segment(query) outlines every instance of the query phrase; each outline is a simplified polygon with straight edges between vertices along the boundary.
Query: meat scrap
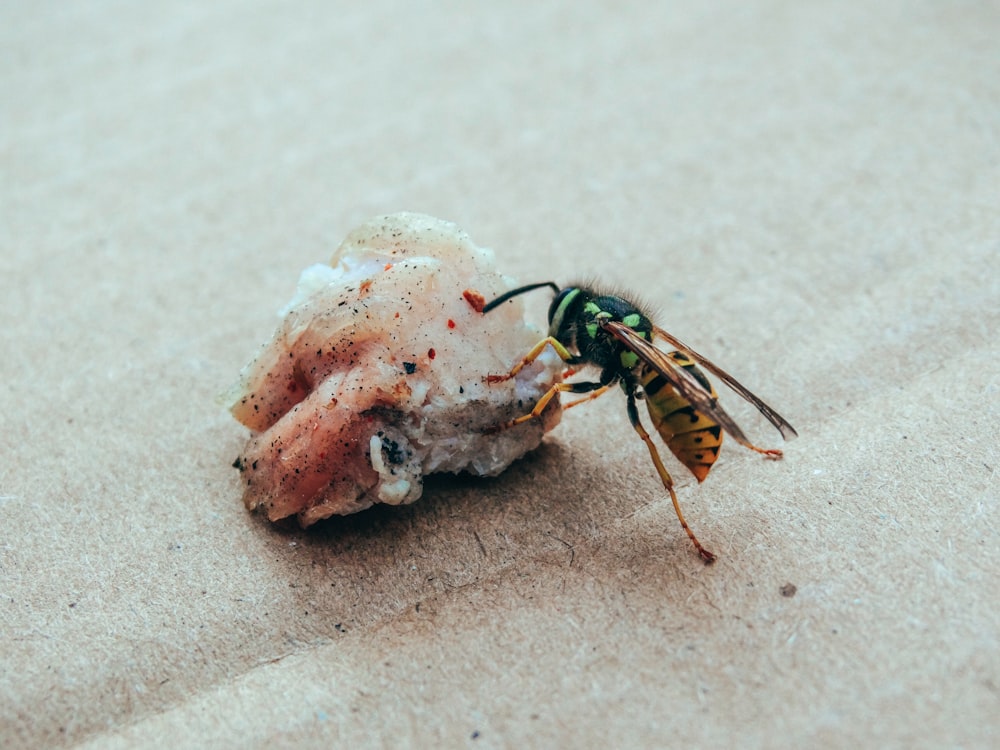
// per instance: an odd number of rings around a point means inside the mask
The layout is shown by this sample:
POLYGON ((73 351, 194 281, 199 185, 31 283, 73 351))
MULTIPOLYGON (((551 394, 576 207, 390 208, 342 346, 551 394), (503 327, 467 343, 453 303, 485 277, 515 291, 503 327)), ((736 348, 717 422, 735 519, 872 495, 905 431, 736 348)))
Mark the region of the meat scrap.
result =
POLYGON ((247 509, 262 508, 272 522, 295 514, 303 527, 335 514, 351 514, 377 503, 404 504, 420 498, 423 477, 434 472, 464 472, 493 477, 535 446, 562 416, 556 399, 539 419, 505 430, 497 427, 525 413, 559 379, 562 362, 549 350, 513 379, 488 385, 486 375, 508 372, 544 334, 524 321, 522 302, 516 299, 483 316, 482 303, 514 287, 512 281, 495 270, 492 251, 476 247, 456 225, 420 214, 402 213, 375 218, 349 234, 328 265, 317 264, 303 270, 294 299, 280 312, 281 323, 273 338, 245 368, 225 399, 234 417, 253 432, 235 465, 241 472, 247 509))

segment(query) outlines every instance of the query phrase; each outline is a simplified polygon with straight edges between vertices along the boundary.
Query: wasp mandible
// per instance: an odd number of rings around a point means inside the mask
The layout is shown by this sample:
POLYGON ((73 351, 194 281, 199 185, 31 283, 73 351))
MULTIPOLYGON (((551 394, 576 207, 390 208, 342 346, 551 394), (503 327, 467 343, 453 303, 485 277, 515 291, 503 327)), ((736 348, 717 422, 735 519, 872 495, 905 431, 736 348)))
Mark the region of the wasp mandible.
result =
POLYGON ((616 295, 576 285, 560 288, 555 282, 541 282, 513 289, 482 307, 484 315, 515 296, 546 286, 556 292, 548 312, 549 332, 508 374, 487 376, 487 382, 501 382, 511 378, 537 358, 548 345, 571 367, 600 367, 598 380, 555 384, 538 400, 531 412, 504 425, 508 428, 540 416, 551 399, 561 392, 587 395, 565 405, 567 409, 596 398, 617 384, 626 392, 628 418, 649 452, 661 481, 670 495, 678 519, 702 559, 709 563, 715 560, 715 555, 702 546, 684 519, 671 477, 664 465, 654 443, 640 421, 636 401, 645 400, 652 425, 676 457, 701 483, 707 476, 719 454, 725 431, 742 445, 771 459, 781 459, 781 450, 756 447, 719 403, 717 393, 699 365, 709 371, 759 410, 787 441, 797 434, 789 422, 722 369, 655 324, 635 303, 616 295), (675 350, 668 353, 653 344, 659 339, 675 350))

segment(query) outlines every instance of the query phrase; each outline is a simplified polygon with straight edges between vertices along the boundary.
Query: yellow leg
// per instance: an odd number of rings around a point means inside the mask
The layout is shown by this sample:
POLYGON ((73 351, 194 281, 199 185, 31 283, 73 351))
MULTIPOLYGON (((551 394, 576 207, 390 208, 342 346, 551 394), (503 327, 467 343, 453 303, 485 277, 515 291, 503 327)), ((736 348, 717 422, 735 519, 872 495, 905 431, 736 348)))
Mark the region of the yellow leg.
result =
POLYGON ((655 467, 664 486, 670 495, 674 509, 680 523, 702 559, 707 563, 712 563, 716 559, 715 555, 702 546, 688 525, 682 513, 674 487, 672 478, 664 466, 657 450, 647 431, 643 427, 638 418, 638 413, 635 406, 634 396, 629 394, 628 411, 631 422, 635 430, 647 447, 655 467))
POLYGON ((549 336, 537 343, 530 351, 509 373, 502 375, 487 375, 485 379, 487 383, 494 383, 503 382, 512 378, 522 369, 534 361, 539 356, 546 346, 551 345, 561 359, 567 362, 573 362, 575 358, 566 348, 566 347, 553 337, 549 336))
POLYGON ((780 460, 783 456, 783 452, 779 449, 765 449, 743 440, 738 440, 739 443, 745 447, 751 450, 759 453, 772 460, 780 460))
POLYGON ((573 384, 559 383, 552 386, 536 403, 532 411, 503 425, 503 428, 512 427, 540 417, 548 404, 557 393, 564 392, 581 393, 581 387, 594 387, 585 397, 567 404, 562 408, 566 409, 593 400, 609 390, 610 385, 599 386, 599 384, 587 383, 577 383, 573 384))
POLYGON ((564 411, 568 409, 595 399, 607 392, 611 387, 610 383, 601 387, 589 393, 584 397, 563 405, 563 409, 564 411))

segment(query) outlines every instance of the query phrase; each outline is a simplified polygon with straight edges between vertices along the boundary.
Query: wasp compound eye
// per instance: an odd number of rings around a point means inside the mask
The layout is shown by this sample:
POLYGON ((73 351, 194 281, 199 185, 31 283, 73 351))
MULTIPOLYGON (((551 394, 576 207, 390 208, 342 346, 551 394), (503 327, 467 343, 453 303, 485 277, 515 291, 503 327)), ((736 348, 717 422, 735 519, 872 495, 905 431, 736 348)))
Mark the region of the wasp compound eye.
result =
POLYGON ((563 306, 564 302, 577 290, 575 287, 566 287, 558 292, 558 293, 551 303, 548 312, 548 319, 550 324, 553 322, 557 314, 563 306))

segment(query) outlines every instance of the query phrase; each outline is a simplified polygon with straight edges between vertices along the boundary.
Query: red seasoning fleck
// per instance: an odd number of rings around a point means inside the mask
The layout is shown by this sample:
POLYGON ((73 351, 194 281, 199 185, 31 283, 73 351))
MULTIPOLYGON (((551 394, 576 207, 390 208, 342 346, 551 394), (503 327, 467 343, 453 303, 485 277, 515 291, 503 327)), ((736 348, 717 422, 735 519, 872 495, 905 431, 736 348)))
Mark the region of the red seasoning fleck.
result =
POLYGON ((384 271, 386 271, 390 270, 393 266, 393 264, 391 263, 386 263, 384 267, 384 271))
POLYGON ((457 326, 456 325, 455 321, 451 319, 448 319, 447 324, 448 329, 453 329, 457 326))
POLYGON ((436 357, 436 352, 434 348, 430 348, 427 353, 428 358, 432 360, 436 357))
POLYGON ((482 313, 485 303, 485 297, 479 291, 472 289, 467 289, 463 291, 463 296, 470 306, 478 313, 482 313))

